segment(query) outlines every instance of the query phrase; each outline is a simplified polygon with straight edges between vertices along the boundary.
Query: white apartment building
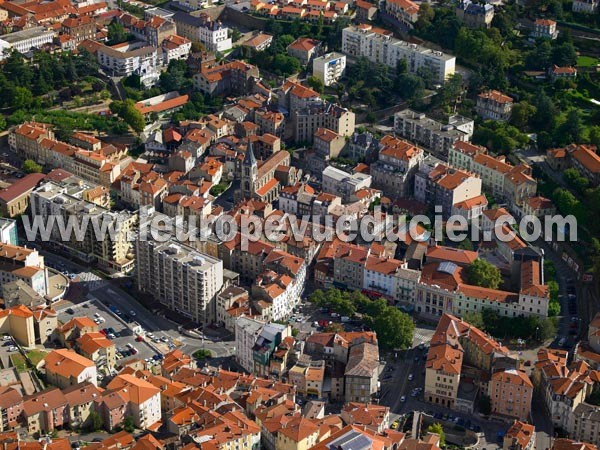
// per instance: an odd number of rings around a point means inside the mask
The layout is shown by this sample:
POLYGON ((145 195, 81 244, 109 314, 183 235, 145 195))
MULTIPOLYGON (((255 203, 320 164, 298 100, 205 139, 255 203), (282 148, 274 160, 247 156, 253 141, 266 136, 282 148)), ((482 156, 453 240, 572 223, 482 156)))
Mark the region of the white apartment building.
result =
POLYGON ((449 118, 449 124, 444 124, 428 117, 424 113, 420 113, 407 109, 394 114, 394 131, 401 137, 409 140, 420 145, 429 150, 444 156, 448 154, 453 145, 458 141, 469 141, 473 135, 474 129, 474 120, 461 116, 453 116, 449 118))
MULTIPOLYGON (((38 27, 28 28, 23 30, 7 34, 0 36, 0 49, 6 51, 13 49, 21 53, 26 53, 33 49, 41 48, 43 46, 52 42, 55 35, 54 31, 49 30, 45 27, 40 26, 38 27)), ((5 59, 4 51, 0 55, 0 60, 5 59)))
POLYGON ((192 41, 186 38, 176 35, 171 35, 164 40, 161 45, 163 50, 164 64, 168 65, 170 61, 174 60, 183 59, 187 59, 191 51, 191 47, 192 41))
POLYGON ((136 43, 110 47, 103 44, 97 51, 97 58, 100 66, 109 72, 109 74, 116 76, 128 76, 134 74, 138 75, 144 85, 150 85, 154 83, 158 80, 160 74, 159 69, 162 63, 162 59, 157 48, 152 46, 141 46, 136 43))
POLYGON ((228 35, 230 30, 219 21, 214 21, 207 15, 194 16, 182 12, 178 12, 172 17, 176 24, 177 34, 194 42, 202 43, 208 51, 215 52, 223 52, 232 48, 232 40, 228 35))
POLYGON ((416 73, 421 69, 430 70, 437 82, 442 83, 451 75, 455 73, 456 58, 450 55, 391 37, 391 32, 373 27, 367 24, 362 24, 345 28, 342 33, 342 50, 345 54, 356 57, 363 56, 376 63, 380 63, 395 68, 400 60, 405 60, 407 64, 409 73, 416 73))
POLYGON ((127 403, 127 415, 132 417, 137 428, 146 429, 161 420, 161 402, 160 389, 144 379, 139 378, 131 374, 119 374, 108 384, 107 389, 113 391, 127 393, 128 402, 127 403))
POLYGON ((322 174, 322 187, 323 191, 329 193, 342 197, 342 201, 348 201, 352 194, 361 189, 371 187, 372 176, 359 172, 352 174, 345 172, 332 166, 327 166, 322 174))
POLYGON ((306 265, 304 262, 294 278, 285 274, 278 274, 272 270, 268 270, 259 275, 252 287, 252 291, 253 297, 267 302, 271 304, 270 314, 262 317, 272 320, 283 320, 289 318, 292 314, 294 308, 300 303, 302 292, 304 288, 306 275, 306 265))
POLYGON ((397 302, 414 304, 414 294, 418 282, 420 271, 408 269, 405 262, 390 258, 381 258, 373 255, 369 255, 365 263, 363 271, 363 289, 380 293, 397 302))
MULTIPOLYGON (((138 288, 142 291, 151 294, 165 306, 201 324, 210 324, 216 322, 216 298, 223 285, 223 262, 177 241, 174 236, 165 242, 158 242, 152 239, 150 223, 155 215, 144 216, 144 221, 140 226, 140 232, 136 240, 136 249, 138 288)), ((160 215, 166 223, 171 223, 170 218, 160 215)))
POLYGON ((572 11, 575 12, 587 14, 595 14, 599 12, 600 8, 600 0, 573 0, 572 11))
POLYGON ((557 29, 557 22, 549 19, 536 19, 534 23, 534 27, 532 32, 532 36, 536 38, 556 39, 559 33, 557 29))
POLYGON ((16 220, 8 218, 0 218, 0 242, 5 244, 18 245, 18 238, 16 220))
POLYGON ((340 53, 333 52, 324 55, 313 60, 313 75, 322 81, 325 86, 330 86, 337 82, 344 74, 346 66, 346 56, 340 53))
POLYGON ((113 211, 91 202, 82 199, 83 193, 90 186, 64 185, 54 182, 46 182, 30 193, 30 204, 33 217, 47 218, 53 216, 61 218, 67 223, 70 219, 87 226, 83 230, 83 239, 78 239, 77 233, 73 233, 70 240, 64 241, 60 234, 60 228, 55 221, 51 232, 51 244, 82 260, 92 262, 96 259, 103 267, 121 272, 130 272, 134 267, 134 252, 129 237, 138 218, 137 214, 126 211, 113 211), (98 230, 102 226, 106 227, 103 236, 96 236, 94 221, 98 224, 98 230))
POLYGON ((253 373, 254 369, 253 348, 260 334, 266 323, 262 321, 253 319, 246 317, 241 317, 237 319, 235 326, 236 356, 236 360, 248 373, 253 373))
POLYGON ((94 362, 80 355, 73 350, 62 348, 51 351, 44 359, 44 367, 47 382, 62 389, 85 382, 89 382, 97 386, 97 369, 94 362))

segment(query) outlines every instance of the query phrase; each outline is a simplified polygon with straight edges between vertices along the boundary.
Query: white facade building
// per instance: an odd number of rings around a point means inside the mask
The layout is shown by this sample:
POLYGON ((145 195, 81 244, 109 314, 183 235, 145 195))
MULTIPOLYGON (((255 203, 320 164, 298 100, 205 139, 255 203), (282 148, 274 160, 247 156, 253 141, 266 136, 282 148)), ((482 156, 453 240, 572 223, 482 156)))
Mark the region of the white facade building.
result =
POLYGON ((323 191, 342 197, 343 201, 348 201, 352 194, 361 189, 371 187, 372 176, 359 172, 352 174, 343 171, 332 166, 327 166, 322 174, 322 187, 323 191))
POLYGON ((408 109, 398 112, 394 116, 394 131, 401 137, 416 143, 433 152, 446 156, 457 141, 470 141, 474 130, 474 120, 461 116, 453 116, 449 118, 449 124, 444 124, 428 117, 424 114, 408 109))
POLYGON ((250 373, 253 373, 254 368, 253 351, 252 351, 257 339, 266 323, 261 321, 252 319, 247 317, 241 317, 237 319, 235 326, 236 356, 236 360, 244 369, 250 373))
POLYGON ((322 81, 325 86, 330 86, 337 82, 344 74, 346 66, 346 56, 340 53, 332 52, 317 58, 313 59, 313 75, 322 81))
POLYGON ((219 21, 214 21, 206 14, 197 17, 183 12, 178 12, 173 17, 174 22, 175 20, 178 35, 186 38, 192 41, 201 43, 205 46, 207 50, 214 52, 223 52, 232 48, 232 40, 229 36, 229 28, 225 26, 219 21))
POLYGON ((168 65, 170 61, 174 60, 183 59, 187 59, 191 51, 191 47, 192 41, 186 38, 176 35, 171 35, 165 39, 162 43, 162 47, 164 60, 164 64, 168 65))
POLYGON ((366 24, 344 28, 342 35, 342 50, 345 54, 356 57, 363 56, 367 58, 372 62, 383 64, 395 68, 400 60, 406 60, 409 73, 416 73, 422 70, 429 70, 438 82, 442 83, 451 75, 455 73, 456 57, 447 54, 394 38, 391 34, 385 34, 380 30, 366 24))
POLYGON ((116 48, 104 45, 99 48, 97 52, 97 58, 100 65, 112 75, 119 76, 128 76, 134 74, 140 76, 141 82, 145 85, 152 85, 158 80, 160 73, 159 69, 162 63, 162 59, 157 48, 152 46, 141 46, 135 44, 131 45, 125 45, 116 48))
POLYGON ((0 55, 0 60, 4 59, 5 52, 10 49, 13 49, 21 53, 29 52, 32 49, 40 48, 44 45, 52 42, 55 35, 54 31, 46 29, 46 27, 40 26, 26 29, 0 36, 0 50, 4 50, 0 55))

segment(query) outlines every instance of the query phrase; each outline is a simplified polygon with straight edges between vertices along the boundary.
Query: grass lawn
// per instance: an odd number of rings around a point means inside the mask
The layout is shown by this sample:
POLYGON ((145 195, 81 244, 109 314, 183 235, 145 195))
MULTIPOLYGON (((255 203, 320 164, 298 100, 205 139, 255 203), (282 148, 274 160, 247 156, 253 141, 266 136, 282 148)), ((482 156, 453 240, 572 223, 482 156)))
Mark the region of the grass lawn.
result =
POLYGON ((27 356, 31 361, 34 366, 38 366, 37 365, 47 354, 48 353, 43 351, 37 350, 32 350, 28 352, 27 351, 27 356))
POLYGON ((599 60, 596 58, 588 56, 579 56, 577 59, 576 65, 580 67, 593 67, 599 64, 599 60))
POLYGON ((27 369, 27 363, 24 356, 19 353, 15 353, 11 355, 10 354, 10 358, 14 367, 16 368, 17 372, 25 372, 27 369))

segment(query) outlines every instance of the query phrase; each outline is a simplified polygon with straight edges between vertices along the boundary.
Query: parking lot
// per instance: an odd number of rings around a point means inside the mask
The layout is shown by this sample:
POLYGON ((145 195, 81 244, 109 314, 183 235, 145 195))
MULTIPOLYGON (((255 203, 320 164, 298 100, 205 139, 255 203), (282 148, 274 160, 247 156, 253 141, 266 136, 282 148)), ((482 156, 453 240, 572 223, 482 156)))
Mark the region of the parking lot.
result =
POLYGON ((94 319, 102 318, 102 322, 99 325, 100 330, 105 330, 112 329, 105 334, 110 335, 113 331, 114 337, 110 336, 115 344, 117 349, 117 364, 125 362, 135 359, 150 360, 158 353, 160 349, 154 348, 144 340, 140 342, 136 341, 136 337, 132 330, 132 323, 127 325, 127 322, 109 310, 109 308, 97 301, 93 299, 82 303, 58 309, 58 318, 63 324, 75 317, 85 316, 94 319), (132 353, 132 346, 134 350, 132 353))

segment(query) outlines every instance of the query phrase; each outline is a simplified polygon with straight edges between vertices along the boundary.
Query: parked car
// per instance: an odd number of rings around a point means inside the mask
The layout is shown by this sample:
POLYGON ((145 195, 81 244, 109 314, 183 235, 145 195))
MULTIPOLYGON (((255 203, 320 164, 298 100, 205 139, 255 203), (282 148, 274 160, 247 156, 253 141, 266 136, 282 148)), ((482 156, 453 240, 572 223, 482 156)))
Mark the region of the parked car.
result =
POLYGON ((144 342, 144 338, 141 336, 137 336, 135 339, 136 342, 144 342))

